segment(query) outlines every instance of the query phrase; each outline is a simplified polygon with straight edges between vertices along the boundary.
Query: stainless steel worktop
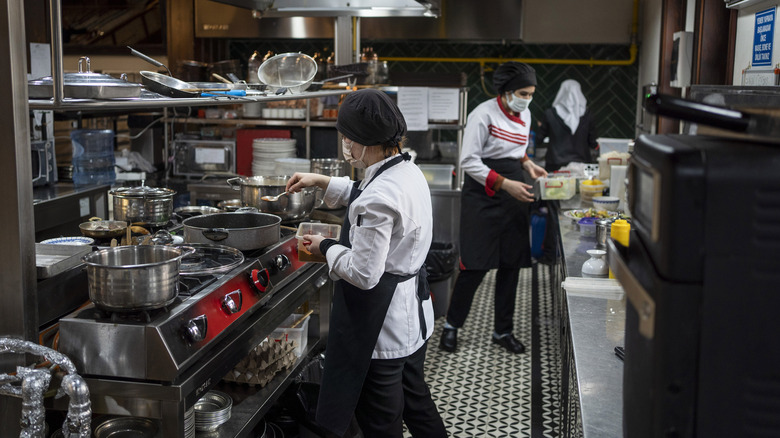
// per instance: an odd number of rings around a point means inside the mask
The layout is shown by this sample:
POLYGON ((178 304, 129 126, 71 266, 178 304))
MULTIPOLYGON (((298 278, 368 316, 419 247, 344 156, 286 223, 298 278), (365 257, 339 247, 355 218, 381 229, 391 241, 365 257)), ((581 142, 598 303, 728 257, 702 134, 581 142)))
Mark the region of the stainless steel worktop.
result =
MULTIPOLYGON (((624 346, 625 296, 620 300, 597 297, 565 294, 566 309, 562 316, 567 318, 577 389, 582 428, 582 436, 602 438, 611 437, 622 437, 622 408, 623 362, 614 355, 615 346, 624 346)), ((596 247, 595 237, 582 237, 575 223, 562 215, 558 216, 563 252, 563 259, 565 276, 581 276, 581 266, 589 257, 585 251, 596 247)))

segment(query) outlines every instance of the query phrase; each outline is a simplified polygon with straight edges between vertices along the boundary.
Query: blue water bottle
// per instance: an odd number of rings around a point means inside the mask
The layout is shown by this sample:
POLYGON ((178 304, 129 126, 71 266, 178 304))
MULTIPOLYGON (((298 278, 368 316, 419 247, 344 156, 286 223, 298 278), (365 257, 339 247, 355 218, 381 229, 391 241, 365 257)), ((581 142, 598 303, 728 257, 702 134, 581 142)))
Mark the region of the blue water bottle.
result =
POLYGON ((105 184, 112 184, 116 181, 114 147, 114 130, 100 130, 78 129, 71 132, 71 138, 73 150, 72 158, 73 170, 73 181, 76 186, 81 186, 105 184))

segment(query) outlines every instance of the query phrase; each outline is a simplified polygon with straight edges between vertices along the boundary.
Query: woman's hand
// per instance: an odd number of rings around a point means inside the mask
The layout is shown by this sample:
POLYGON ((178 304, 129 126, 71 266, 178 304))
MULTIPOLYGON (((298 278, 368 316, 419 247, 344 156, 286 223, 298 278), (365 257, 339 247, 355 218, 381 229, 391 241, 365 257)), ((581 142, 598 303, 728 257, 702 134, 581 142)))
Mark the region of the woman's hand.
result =
POLYGON ((324 190, 327 189, 330 180, 330 176, 312 173, 302 173, 296 172, 287 182, 286 187, 286 191, 295 193, 299 192, 304 188, 312 186, 317 186, 324 190))
POLYGON ((543 168, 539 166, 531 160, 527 160, 527 161, 523 163, 523 167, 529 174, 534 180, 548 175, 547 171, 543 168))
POLYGON ((530 190, 532 186, 515 180, 505 179, 501 186, 501 190, 505 191, 515 198, 523 202, 532 202, 534 199, 533 195, 530 190))
POLYGON ((307 234, 303 236, 303 244, 306 249, 312 254, 318 256, 322 256, 319 246, 321 242, 326 238, 321 235, 313 235, 307 234))

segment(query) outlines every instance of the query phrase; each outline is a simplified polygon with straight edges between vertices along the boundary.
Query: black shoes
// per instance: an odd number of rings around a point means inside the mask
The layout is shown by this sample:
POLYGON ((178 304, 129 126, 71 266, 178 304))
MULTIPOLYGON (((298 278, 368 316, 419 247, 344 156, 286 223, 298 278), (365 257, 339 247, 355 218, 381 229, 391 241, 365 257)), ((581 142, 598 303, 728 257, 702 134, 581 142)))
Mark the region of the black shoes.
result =
POLYGON ((442 350, 449 352, 455 352, 457 345, 457 329, 452 329, 444 328, 441 337, 439 347, 442 350))
MULTIPOLYGON (((510 352, 516 354, 520 354, 525 352, 525 346, 519 341, 511 334, 498 338, 494 336, 491 337, 492 342, 504 348, 510 352)), ((441 337, 444 339, 444 336, 441 337)))

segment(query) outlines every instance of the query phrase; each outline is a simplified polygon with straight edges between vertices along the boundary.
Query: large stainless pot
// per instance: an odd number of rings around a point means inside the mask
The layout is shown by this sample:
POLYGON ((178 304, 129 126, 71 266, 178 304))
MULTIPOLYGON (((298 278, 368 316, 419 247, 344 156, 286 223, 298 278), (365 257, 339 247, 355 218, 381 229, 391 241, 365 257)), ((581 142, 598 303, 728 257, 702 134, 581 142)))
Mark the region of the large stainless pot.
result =
POLYGON ((181 259, 193 253, 195 249, 183 247, 178 248, 159 245, 137 245, 107 248, 85 255, 82 259, 87 266, 89 298, 99 308, 117 312, 158 309, 169 304, 177 297, 179 270, 181 259))
POLYGON ((261 199, 265 197, 274 197, 285 191, 286 184, 291 176, 257 176, 248 178, 240 177, 232 178, 227 180, 233 189, 240 191, 240 199, 243 205, 256 208, 261 212, 276 215, 286 222, 301 220, 307 218, 315 208, 317 187, 306 188, 297 193, 289 193, 271 201, 261 199))
POLYGON ((265 213, 251 212, 232 212, 228 213, 217 213, 192 217, 183 220, 184 238, 185 243, 215 243, 228 246, 244 251, 262 248, 277 243, 280 239, 280 227, 281 219, 277 216, 265 213))
POLYGON ((167 224, 170 220, 173 210, 173 198, 176 192, 172 189, 143 186, 137 187, 122 187, 109 191, 113 196, 113 212, 114 220, 158 226, 167 224))
MULTIPOLYGON (((311 172, 314 173, 335 177, 339 177, 344 175, 345 160, 337 158, 316 158, 311 160, 311 172)), ((331 208, 324 203, 323 199, 324 195, 324 191, 320 190, 316 192, 316 203, 315 201, 316 208, 327 210, 331 208)), ((340 206, 336 206, 335 208, 340 208, 340 206)))

